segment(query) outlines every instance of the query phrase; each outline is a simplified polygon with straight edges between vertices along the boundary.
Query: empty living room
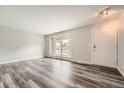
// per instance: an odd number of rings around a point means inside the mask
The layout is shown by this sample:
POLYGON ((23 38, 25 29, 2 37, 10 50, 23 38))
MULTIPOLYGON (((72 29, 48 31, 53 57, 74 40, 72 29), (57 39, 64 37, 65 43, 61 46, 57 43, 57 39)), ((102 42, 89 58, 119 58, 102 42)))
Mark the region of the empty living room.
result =
POLYGON ((124 5, 0 5, 0 88, 124 88, 124 5))

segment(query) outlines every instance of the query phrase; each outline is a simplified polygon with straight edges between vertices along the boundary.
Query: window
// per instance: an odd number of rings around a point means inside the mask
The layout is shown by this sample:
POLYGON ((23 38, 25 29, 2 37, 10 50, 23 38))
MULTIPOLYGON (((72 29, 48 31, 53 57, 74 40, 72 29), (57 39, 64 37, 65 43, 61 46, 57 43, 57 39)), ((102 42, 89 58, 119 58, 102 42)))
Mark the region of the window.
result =
POLYGON ((69 39, 63 39, 62 42, 62 55, 65 56, 69 56, 69 39))
POLYGON ((54 47, 55 45, 55 56, 68 57, 70 57, 70 40, 67 38, 61 38, 57 39, 56 37, 55 41, 54 45, 55 43, 54 47))
POLYGON ((56 40, 55 45, 55 54, 57 55, 61 55, 61 40, 56 40))

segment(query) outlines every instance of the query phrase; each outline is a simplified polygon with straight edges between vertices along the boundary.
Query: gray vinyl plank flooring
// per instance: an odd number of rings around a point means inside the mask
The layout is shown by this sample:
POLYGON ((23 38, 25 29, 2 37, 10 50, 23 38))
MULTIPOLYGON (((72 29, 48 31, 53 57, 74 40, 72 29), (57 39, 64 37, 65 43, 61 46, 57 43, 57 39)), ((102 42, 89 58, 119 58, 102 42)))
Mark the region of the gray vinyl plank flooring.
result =
POLYGON ((91 65, 74 63, 72 62, 62 60, 49 58, 38 58, 40 59, 35 59, 31 60, 16 62, 12 63, 2 64, 0 66, 0 88, 123 88, 124 86, 124 78, 115 68, 111 68, 100 66, 91 65))

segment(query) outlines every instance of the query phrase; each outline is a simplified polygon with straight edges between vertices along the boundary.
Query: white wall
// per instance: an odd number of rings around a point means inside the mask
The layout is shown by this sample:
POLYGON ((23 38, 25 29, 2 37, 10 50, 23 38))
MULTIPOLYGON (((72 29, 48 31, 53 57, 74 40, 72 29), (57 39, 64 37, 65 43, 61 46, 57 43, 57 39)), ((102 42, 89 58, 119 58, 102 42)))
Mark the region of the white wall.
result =
POLYGON ((73 31, 71 40, 72 46, 72 59, 75 60, 79 61, 83 61, 83 63, 91 63, 91 29, 89 25, 88 27, 86 27, 82 29, 78 29, 74 31, 73 31))
MULTIPOLYGON (((49 42, 48 38, 53 38, 57 36, 67 34, 72 34, 70 35, 71 45, 71 58, 68 60, 72 60, 77 62, 84 63, 100 65, 111 67, 115 67, 116 63, 115 60, 116 62, 116 48, 115 50, 116 44, 115 46, 116 42, 116 33, 115 35, 117 28, 117 24, 116 20, 119 18, 115 17, 113 18, 106 18, 103 20, 99 21, 99 22, 94 24, 90 26, 83 27, 78 29, 70 30, 72 31, 67 31, 46 36, 47 39, 46 40, 47 50, 46 55, 49 56, 54 56, 49 54, 49 42), (112 34, 111 36, 113 36, 113 37, 108 39, 110 44, 114 44, 112 45, 112 49, 108 49, 106 50, 111 50, 109 51, 107 51, 106 54, 97 54, 103 56, 101 59, 99 57, 98 59, 102 60, 106 60, 106 62, 102 61, 101 61, 102 63, 95 62, 95 60, 93 63, 92 55, 93 57, 92 50, 92 35, 93 29, 97 29, 95 28, 100 28, 96 30, 100 31, 104 31, 104 29, 109 36, 106 37, 110 37, 110 36, 110 34, 112 34), (110 52, 111 51, 111 53, 109 53, 109 58, 108 56, 106 57, 107 52, 110 52)), ((99 41, 99 37, 97 40, 102 43, 102 41, 99 41)), ((102 33, 103 36, 106 33, 102 33)), ((108 48, 109 45, 107 45, 107 47, 105 46, 107 48, 108 48)), ((104 49, 104 46, 102 46, 103 47, 104 49)), ((109 48, 111 48, 110 46, 109 48)))
POLYGON ((49 34, 46 38, 47 44, 46 42, 47 46, 47 50, 46 55, 49 56, 53 56, 49 54, 49 42, 48 37, 54 37, 59 35, 70 34, 71 46, 71 56, 70 60, 76 61, 78 62, 91 64, 92 63, 91 58, 91 26, 87 26, 87 27, 76 29, 69 31, 67 31, 63 32, 50 35, 49 34))
POLYGON ((8 28, 0 26, 0 63, 12 62, 17 61, 30 59, 43 57, 44 53, 44 36, 40 34, 30 33, 31 32, 21 31, 16 29, 8 28))
POLYGON ((120 17, 119 22, 118 36, 118 65, 119 69, 124 76, 124 10, 120 17))

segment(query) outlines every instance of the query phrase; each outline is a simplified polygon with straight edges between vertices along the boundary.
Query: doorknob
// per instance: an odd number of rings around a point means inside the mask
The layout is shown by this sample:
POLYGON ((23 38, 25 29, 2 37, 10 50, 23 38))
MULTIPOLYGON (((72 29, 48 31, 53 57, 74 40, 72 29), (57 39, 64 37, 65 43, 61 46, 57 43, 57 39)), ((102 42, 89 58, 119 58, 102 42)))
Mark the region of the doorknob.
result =
POLYGON ((94 50, 96 47, 96 45, 93 45, 94 50))
POLYGON ((93 51, 97 50, 96 49, 96 45, 93 45, 93 51))

